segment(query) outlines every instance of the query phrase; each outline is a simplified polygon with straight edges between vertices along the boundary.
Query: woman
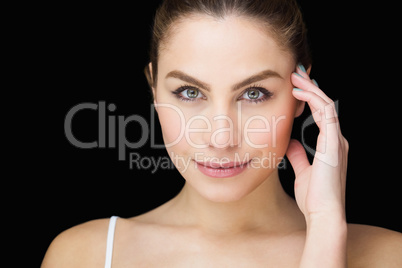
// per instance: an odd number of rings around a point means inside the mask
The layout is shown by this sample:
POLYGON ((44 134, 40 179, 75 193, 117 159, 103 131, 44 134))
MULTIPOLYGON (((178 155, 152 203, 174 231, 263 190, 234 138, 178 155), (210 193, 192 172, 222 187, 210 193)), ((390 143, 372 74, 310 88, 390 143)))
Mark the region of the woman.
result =
POLYGON ((334 104, 310 77, 311 63, 304 24, 296 2, 292 0, 259 0, 247 1, 225 0, 166 0, 157 12, 151 46, 151 61, 147 69, 147 75, 154 97, 155 106, 162 128, 164 142, 173 162, 187 182, 176 197, 152 211, 130 219, 115 218, 92 221, 72 228, 59 235, 52 243, 41 267, 298 267, 400 267, 402 263, 400 252, 402 242, 401 233, 368 226, 346 224, 344 204, 348 143, 342 135, 334 104), (314 119, 320 130, 313 164, 309 163, 303 147, 298 141, 290 139, 294 118, 302 113, 307 102, 312 111, 314 119), (295 172, 295 201, 285 193, 279 181, 278 166, 286 154, 295 172))

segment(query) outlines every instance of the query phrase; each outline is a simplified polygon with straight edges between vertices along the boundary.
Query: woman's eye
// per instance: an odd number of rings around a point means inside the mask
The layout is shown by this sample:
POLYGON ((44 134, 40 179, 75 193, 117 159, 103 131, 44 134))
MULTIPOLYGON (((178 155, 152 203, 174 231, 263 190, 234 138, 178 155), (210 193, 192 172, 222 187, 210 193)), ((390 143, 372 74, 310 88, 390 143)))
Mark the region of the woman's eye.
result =
POLYGON ((203 94, 196 88, 188 86, 184 86, 172 92, 176 97, 183 101, 196 101, 202 98, 205 98, 203 94))
POLYGON ((253 100, 258 99, 263 95, 258 89, 249 89, 251 90, 247 90, 243 96, 245 99, 249 99, 253 100))
POLYGON ((256 103, 261 102, 266 100, 273 95, 272 94, 270 91, 269 91, 263 88, 252 87, 254 88, 247 89, 243 94, 241 98, 242 99, 247 101, 256 103))
POLYGON ((198 97, 200 92, 198 91, 200 90, 194 89, 187 89, 183 91, 182 94, 184 96, 191 99, 194 99, 198 97))

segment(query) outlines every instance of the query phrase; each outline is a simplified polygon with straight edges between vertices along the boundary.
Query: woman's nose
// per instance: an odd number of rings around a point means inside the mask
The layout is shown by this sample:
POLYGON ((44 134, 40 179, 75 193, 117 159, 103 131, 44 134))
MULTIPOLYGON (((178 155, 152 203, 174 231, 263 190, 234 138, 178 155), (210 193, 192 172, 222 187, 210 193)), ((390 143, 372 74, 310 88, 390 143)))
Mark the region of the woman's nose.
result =
POLYGON ((226 106, 221 106, 211 110, 207 113, 209 114, 208 119, 210 123, 211 131, 203 133, 203 142, 210 147, 221 149, 238 146, 240 137, 237 135, 241 133, 241 115, 239 114, 241 111, 238 107, 226 106))

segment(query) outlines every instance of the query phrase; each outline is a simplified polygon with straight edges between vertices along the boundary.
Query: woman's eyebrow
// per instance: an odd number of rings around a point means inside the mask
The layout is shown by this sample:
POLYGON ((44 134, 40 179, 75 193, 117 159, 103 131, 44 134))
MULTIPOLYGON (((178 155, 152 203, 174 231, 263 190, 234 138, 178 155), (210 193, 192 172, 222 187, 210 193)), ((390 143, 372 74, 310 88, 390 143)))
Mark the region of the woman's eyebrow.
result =
MULTIPOLYGON (((232 91, 235 91, 248 85, 271 77, 275 77, 283 79, 281 75, 278 73, 274 71, 270 70, 265 70, 251 76, 243 81, 236 84, 232 87, 232 91)), ((183 72, 178 70, 175 70, 168 73, 165 78, 166 79, 170 77, 175 78, 177 78, 183 81, 194 85, 207 91, 210 91, 211 87, 210 85, 195 78, 183 72)))
POLYGON ((166 79, 170 77, 175 78, 177 78, 185 82, 195 85, 200 88, 207 90, 205 91, 210 91, 211 86, 206 83, 202 82, 199 80, 181 71, 175 70, 168 73, 165 78, 166 79))
POLYGON ((264 80, 268 78, 274 77, 282 79, 284 78, 278 73, 274 71, 270 70, 265 70, 261 72, 251 76, 248 78, 239 83, 235 84, 232 89, 234 91, 256 82, 264 80))

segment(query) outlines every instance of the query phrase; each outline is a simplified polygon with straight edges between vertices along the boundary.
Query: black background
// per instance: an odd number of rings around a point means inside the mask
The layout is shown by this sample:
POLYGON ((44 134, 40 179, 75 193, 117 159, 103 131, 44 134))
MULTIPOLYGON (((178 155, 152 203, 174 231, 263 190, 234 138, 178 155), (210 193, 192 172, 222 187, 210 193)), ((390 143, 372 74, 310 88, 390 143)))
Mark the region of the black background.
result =
MULTIPOLYGON (((36 26, 27 26, 30 32, 27 68, 30 74, 24 77, 29 86, 27 92, 18 98, 25 109, 17 124, 24 129, 18 132, 20 148, 11 156, 16 164, 12 173, 19 190, 15 197, 23 201, 15 210, 22 219, 22 232, 26 232, 27 247, 32 244, 35 254, 34 262, 39 264, 52 239, 62 231, 85 221, 113 216, 130 217, 148 211, 173 197, 180 189, 184 182, 176 170, 161 170, 154 174, 149 170, 130 169, 128 161, 118 161, 117 149, 79 149, 69 143, 64 133, 65 114, 75 105, 86 102, 97 104, 101 101, 116 104, 117 110, 107 115, 121 116, 142 115, 149 123, 151 99, 143 70, 148 61, 148 46, 153 15, 158 2, 142 1, 141 5, 123 6, 116 4, 70 4, 50 6, 33 20, 36 26)), ((347 189, 347 217, 349 222, 380 226, 402 232, 402 219, 399 214, 402 198, 400 194, 399 112, 398 69, 397 50, 394 46, 396 24, 384 18, 380 9, 364 1, 362 5, 339 1, 332 5, 327 1, 299 1, 307 23, 313 56, 312 76, 332 99, 339 101, 339 114, 343 133, 350 143, 347 189)), ((73 124, 74 134, 81 140, 92 141, 97 138, 98 119, 96 111, 86 111, 77 116, 73 124)), ((150 149, 150 141, 143 148, 127 151, 150 157, 167 156, 165 150, 150 149)), ((293 184, 293 175, 289 164, 287 169, 281 173, 284 186, 291 195, 293 184)), ((132 142, 139 139, 141 130, 136 123, 127 127, 127 135, 132 142)), ((293 136, 300 137, 300 125, 309 114, 308 108, 296 122, 293 136)), ((313 144, 317 130, 312 126, 305 134, 311 137, 308 143, 313 144)), ((157 125, 157 142, 162 143, 157 125)))

